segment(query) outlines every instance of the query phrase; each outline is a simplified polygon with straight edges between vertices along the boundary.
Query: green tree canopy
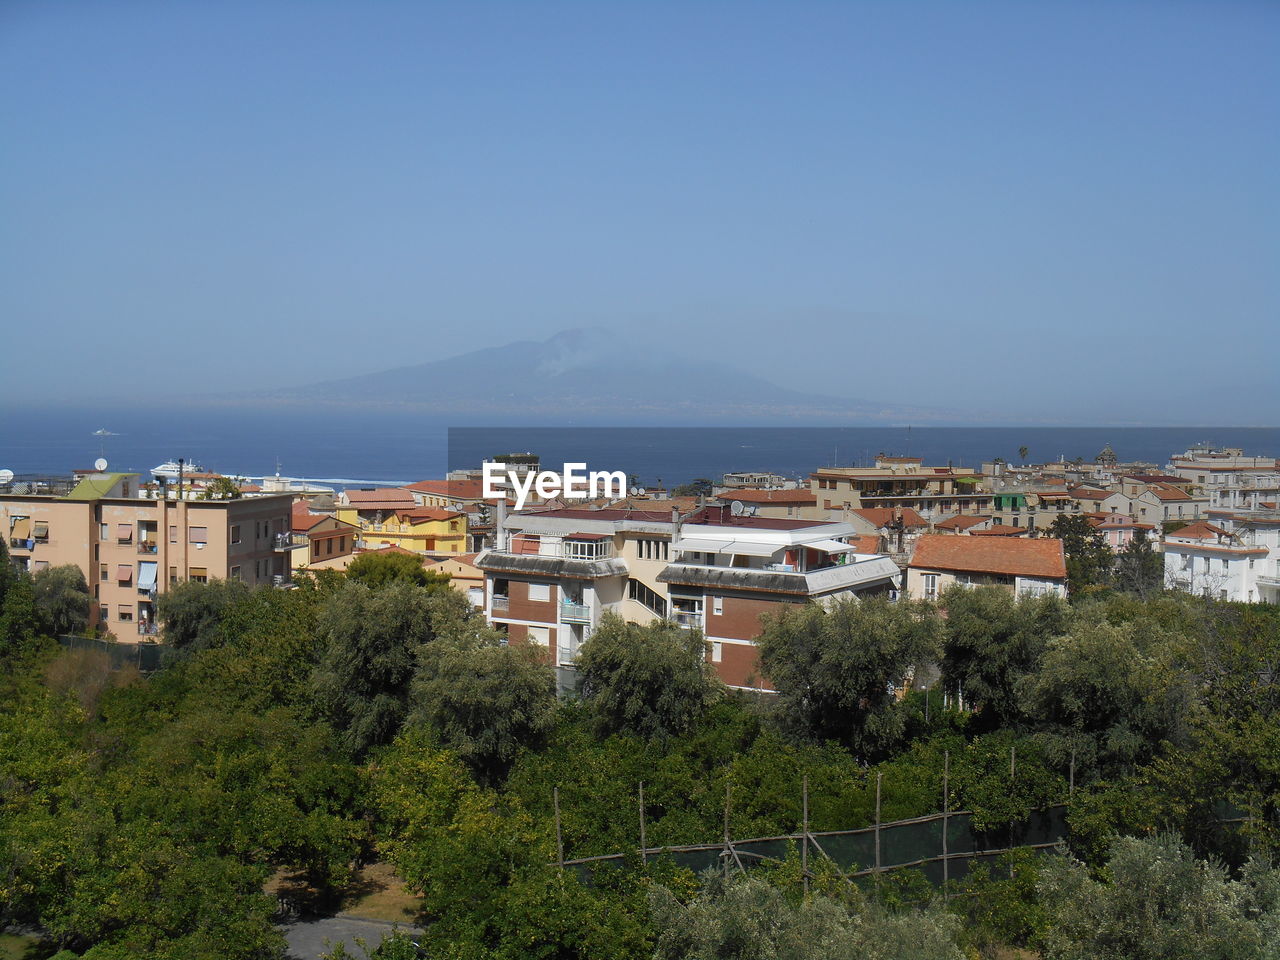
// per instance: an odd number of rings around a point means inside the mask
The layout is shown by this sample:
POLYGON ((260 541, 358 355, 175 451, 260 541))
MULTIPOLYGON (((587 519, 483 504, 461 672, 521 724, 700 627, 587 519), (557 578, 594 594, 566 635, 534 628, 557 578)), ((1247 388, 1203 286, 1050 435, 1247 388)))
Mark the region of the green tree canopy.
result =
POLYGON ((1114 555, 1104 536, 1091 525, 1084 516, 1058 516, 1049 528, 1048 535, 1062 540, 1067 570, 1068 586, 1073 597, 1106 586, 1111 580, 1114 555))
POLYGON ((942 665, 943 682, 952 693, 962 693, 964 700, 978 712, 979 726, 988 729, 1018 720, 1023 713, 1016 686, 1024 676, 1036 670, 1050 638, 1065 631, 1068 606, 1055 596, 1017 598, 1011 592, 995 587, 956 587, 945 592, 940 604, 946 611, 942 665))
POLYGON ((540 747, 552 723, 556 702, 555 677, 538 649, 530 646, 458 645, 440 641, 419 648, 420 665, 413 688, 414 716, 436 731, 443 744, 463 759, 483 783, 496 784, 502 781, 521 747, 540 747))
POLYGON ((221 628, 223 617, 230 612, 234 605, 249 594, 250 588, 240 579, 212 579, 207 582, 187 581, 180 583, 158 596, 156 605, 158 619, 164 624, 164 641, 176 650, 188 652, 209 648, 225 641, 221 628))
POLYGON ((91 595, 82 571, 78 565, 69 564, 49 568, 35 573, 33 584, 36 606, 48 633, 54 636, 81 633, 87 628, 91 595))
POLYGON ((1155 551, 1145 531, 1139 529, 1130 542, 1115 556, 1115 585, 1117 589, 1132 593, 1143 599, 1153 596, 1164 588, 1165 571, 1163 554, 1155 551))
POLYGON ((906 725, 906 710, 893 693, 894 684, 900 684, 919 664, 937 660, 942 648, 942 624, 935 608, 922 602, 896 601, 878 598, 836 600, 829 608, 815 603, 793 606, 767 620, 758 644, 763 670, 778 692, 778 715, 785 728, 810 739, 839 741, 863 758, 880 757, 901 741, 906 725))
POLYGON ((414 554, 389 551, 363 553, 354 559, 347 568, 347 577, 374 589, 399 581, 423 587, 447 586, 450 575, 426 570, 424 566, 425 558, 414 554))
POLYGON ((645 626, 626 622, 608 613, 591 636, 580 648, 577 660, 581 698, 597 719, 601 732, 631 731, 647 738, 666 738, 685 732, 709 703, 718 686, 707 662, 702 632, 685 629, 665 620, 645 626))

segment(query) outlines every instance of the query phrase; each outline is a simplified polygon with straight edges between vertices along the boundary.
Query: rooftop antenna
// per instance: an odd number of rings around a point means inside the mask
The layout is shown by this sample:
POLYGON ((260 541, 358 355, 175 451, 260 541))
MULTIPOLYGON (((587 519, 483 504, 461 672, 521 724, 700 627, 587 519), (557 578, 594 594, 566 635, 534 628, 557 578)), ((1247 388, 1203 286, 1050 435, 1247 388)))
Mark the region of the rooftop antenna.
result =
POLYGON ((94 466, 98 472, 105 472, 107 468, 108 464, 107 460, 102 456, 95 461, 94 466))

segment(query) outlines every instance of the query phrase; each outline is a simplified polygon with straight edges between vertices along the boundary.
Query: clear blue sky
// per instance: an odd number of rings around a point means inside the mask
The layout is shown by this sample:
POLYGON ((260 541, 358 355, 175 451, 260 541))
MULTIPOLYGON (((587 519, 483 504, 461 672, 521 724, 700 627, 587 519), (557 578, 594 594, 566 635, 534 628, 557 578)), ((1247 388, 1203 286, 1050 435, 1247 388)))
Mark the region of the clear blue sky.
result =
POLYGON ((1068 418, 1275 424, 1280 413, 1280 10, 1277 2, 967 2, 723 3, 63 2, 7 0, 0 4, 0 314, 11 394, 75 396, 122 372, 146 385, 259 386, 362 373, 589 324, 707 354, 807 390, 1068 418))

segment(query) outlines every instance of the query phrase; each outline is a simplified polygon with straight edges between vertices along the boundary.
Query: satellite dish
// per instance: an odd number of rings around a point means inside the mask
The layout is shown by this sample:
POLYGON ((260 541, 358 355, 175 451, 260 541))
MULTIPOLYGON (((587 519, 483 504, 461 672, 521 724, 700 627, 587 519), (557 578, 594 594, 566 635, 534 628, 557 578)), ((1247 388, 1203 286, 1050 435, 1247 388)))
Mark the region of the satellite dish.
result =
POLYGON ((0 483, 7 483, 13 479, 14 475, 13 471, 9 469, 0 469, 0 483))
POLYGON ((742 502, 738 500, 733 500, 730 507, 732 516, 742 516, 744 512, 744 506, 742 502))
POLYGON ((639 495, 640 491, 638 487, 633 486, 629 488, 629 494, 633 496, 639 495))
POLYGON ((637 491, 638 496, 646 496, 646 488, 641 487, 637 491))
POLYGON ((97 471, 102 472, 106 470, 108 463, 106 459, 100 457, 94 462, 94 466, 97 471))

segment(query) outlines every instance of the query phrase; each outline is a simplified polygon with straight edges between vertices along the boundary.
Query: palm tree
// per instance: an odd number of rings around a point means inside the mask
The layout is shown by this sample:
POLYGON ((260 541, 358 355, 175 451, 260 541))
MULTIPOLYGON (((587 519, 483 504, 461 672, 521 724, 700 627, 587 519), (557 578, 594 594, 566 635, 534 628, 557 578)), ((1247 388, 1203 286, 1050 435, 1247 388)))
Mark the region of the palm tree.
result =
POLYGON ((1029 452, 1029 448, 1024 445, 1018 448, 1019 456, 1021 461, 1025 463, 1028 457, 1029 452))

